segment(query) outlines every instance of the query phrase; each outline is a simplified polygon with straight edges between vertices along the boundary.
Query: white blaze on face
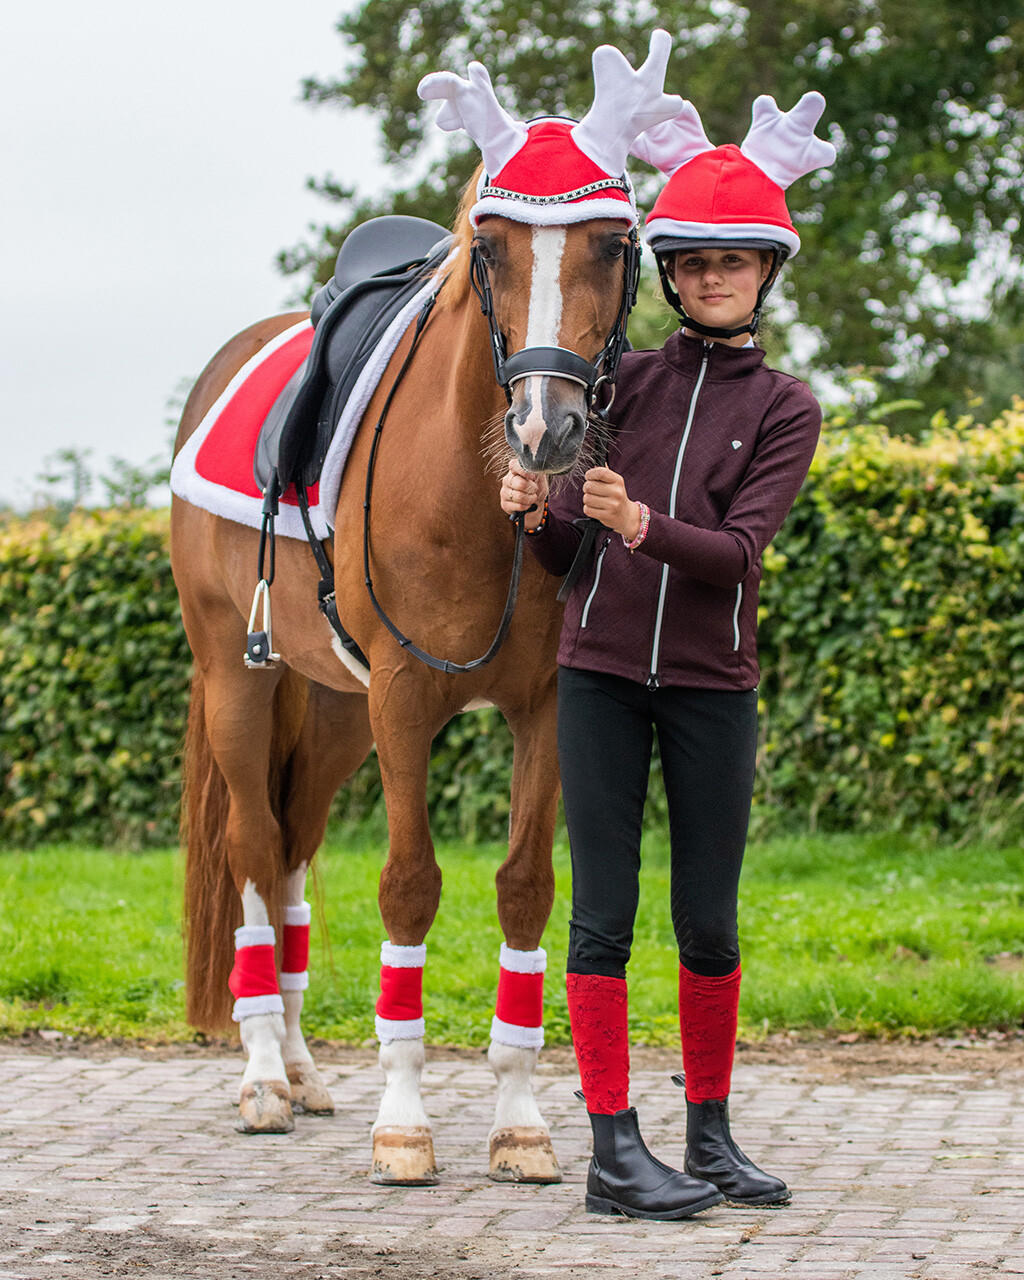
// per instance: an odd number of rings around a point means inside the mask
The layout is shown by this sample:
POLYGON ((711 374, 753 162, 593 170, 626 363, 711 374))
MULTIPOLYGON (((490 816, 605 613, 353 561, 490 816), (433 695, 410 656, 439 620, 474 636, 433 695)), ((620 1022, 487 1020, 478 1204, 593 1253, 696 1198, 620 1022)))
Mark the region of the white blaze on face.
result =
MULTIPOLYGON (((533 262, 525 346, 558 346, 562 315, 561 263, 567 236, 566 227, 533 227, 532 236, 533 262)), ((543 415, 542 394, 543 379, 539 374, 529 377, 525 391, 530 410, 526 419, 518 429, 519 438, 529 447, 535 450, 546 428, 543 415)))

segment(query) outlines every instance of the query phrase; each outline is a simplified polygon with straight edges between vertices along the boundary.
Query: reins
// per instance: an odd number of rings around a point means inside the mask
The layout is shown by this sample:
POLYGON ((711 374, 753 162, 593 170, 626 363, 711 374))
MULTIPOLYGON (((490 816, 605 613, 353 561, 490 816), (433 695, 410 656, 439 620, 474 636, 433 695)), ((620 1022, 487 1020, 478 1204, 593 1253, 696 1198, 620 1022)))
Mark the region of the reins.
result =
MULTIPOLYGON (((513 382, 534 374, 567 378, 584 386, 588 408, 592 410, 599 387, 607 383, 613 393, 603 411, 610 407, 614 394, 614 381, 625 346, 628 316, 636 300, 640 266, 640 250, 636 229, 631 227, 625 247, 623 291, 617 315, 603 347, 592 362, 563 347, 528 347, 508 358, 506 340, 497 323, 486 264, 475 245, 470 252, 470 281, 489 327, 496 378, 511 404, 513 382)), ((420 648, 396 626, 376 597, 371 574, 370 523, 373 481, 381 436, 391 405, 408 369, 445 280, 441 281, 419 313, 410 347, 393 382, 376 423, 368 459, 363 508, 363 553, 364 583, 375 613, 400 646, 424 664, 447 674, 468 673, 491 662, 507 637, 517 599, 522 568, 525 513, 520 512, 510 518, 514 526, 513 561, 504 609, 494 636, 484 655, 463 664, 437 657, 420 648)), ((273 573, 274 522, 281 490, 275 471, 265 492, 260 547, 259 581, 250 619, 246 664, 257 668, 269 666, 275 659, 270 628, 269 581, 263 575, 264 554, 269 540, 272 581, 273 573), (264 630, 254 632, 258 601, 264 605, 264 630)), ((311 523, 306 485, 299 479, 293 482, 304 530, 321 575, 318 587, 318 606, 347 652, 368 669, 370 663, 353 637, 345 629, 338 614, 333 566, 311 523)), ((573 563, 556 597, 563 601, 588 559, 600 522, 588 519, 573 563)))
MULTIPOLYGON (((517 599, 523 556, 524 517, 521 513, 516 517, 512 569, 503 613, 491 644, 483 655, 466 663, 458 663, 432 655, 418 646, 398 628, 381 605, 374 589, 371 572, 370 525, 373 484, 378 451, 383 429, 395 396, 409 368, 443 283, 431 294, 418 316, 411 344, 389 391, 375 426, 368 460, 363 507, 363 551, 364 585, 377 616, 402 648, 430 667, 448 674, 466 673, 489 663, 498 652, 508 632, 517 599)), ((355 641, 344 628, 337 610, 333 568, 321 543, 313 530, 308 508, 308 496, 304 485, 296 484, 299 507, 307 537, 321 573, 318 589, 319 606, 344 647, 368 669, 369 662, 355 641)))

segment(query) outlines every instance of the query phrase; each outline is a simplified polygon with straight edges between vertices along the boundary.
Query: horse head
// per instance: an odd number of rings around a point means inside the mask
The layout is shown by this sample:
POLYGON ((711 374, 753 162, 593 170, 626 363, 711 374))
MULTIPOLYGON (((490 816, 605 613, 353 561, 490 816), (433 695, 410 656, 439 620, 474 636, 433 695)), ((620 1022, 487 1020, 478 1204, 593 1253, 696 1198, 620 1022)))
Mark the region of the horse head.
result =
POLYGON ((562 225, 534 226, 497 216, 487 216, 478 222, 471 250, 488 275, 493 311, 493 329, 505 350, 496 363, 510 402, 504 421, 505 441, 526 470, 558 473, 570 470, 579 454, 593 409, 601 396, 601 386, 614 375, 612 354, 620 344, 634 286, 632 261, 636 251, 627 222, 610 219, 594 219, 562 225))
POLYGON ((445 71, 425 76, 418 89, 422 98, 443 103, 436 123, 445 130, 464 129, 480 147, 484 159, 467 212, 472 229, 469 275, 489 324, 496 373, 510 404, 504 420, 506 442, 526 469, 554 473, 570 470, 579 455, 588 421, 607 383, 613 385, 638 274, 637 211, 625 165, 631 144, 645 130, 678 114, 683 101, 662 91, 671 42, 666 31, 653 32, 646 61, 636 71, 618 50, 604 45, 593 53, 594 103, 580 122, 548 116, 526 123, 514 120, 497 101, 488 73, 480 63, 470 62, 467 79, 445 71))

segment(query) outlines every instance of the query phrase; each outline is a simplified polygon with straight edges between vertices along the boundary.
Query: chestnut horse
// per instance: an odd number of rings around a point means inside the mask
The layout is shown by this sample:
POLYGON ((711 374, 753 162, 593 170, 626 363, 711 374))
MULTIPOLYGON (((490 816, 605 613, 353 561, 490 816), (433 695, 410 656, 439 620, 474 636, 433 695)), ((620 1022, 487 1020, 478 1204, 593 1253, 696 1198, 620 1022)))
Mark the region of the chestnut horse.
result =
MULTIPOLYGON (((306 875, 325 831, 331 799, 376 743, 388 817, 389 850, 379 881, 379 906, 386 936, 382 973, 419 963, 442 889, 425 800, 430 744, 442 725, 471 705, 498 706, 515 736, 508 855, 495 874, 503 966, 522 976, 543 970, 542 936, 553 901, 552 843, 558 793, 555 723, 557 585, 527 555, 510 630, 494 661, 457 675, 430 668, 397 643, 372 608, 363 578, 363 490, 375 423, 394 388, 375 464, 371 525, 373 586, 386 611, 422 648, 464 664, 486 650, 503 609, 513 549, 513 529, 498 507, 497 480, 513 451, 525 467, 563 473, 578 462, 589 418, 588 394, 576 378, 535 374, 514 381, 510 407, 495 377, 492 336, 469 278, 472 245, 491 285, 495 323, 512 354, 532 346, 567 348, 591 362, 602 352, 628 295, 628 223, 610 218, 538 227, 492 215, 472 229, 467 213, 477 187, 473 178, 460 210, 443 286, 403 379, 393 384, 412 343, 411 327, 397 347, 358 431, 340 488, 332 547, 339 615, 370 663, 368 673, 341 647, 317 605, 317 570, 308 547, 293 539, 278 539, 273 640, 282 660, 270 671, 252 672, 242 663, 259 533, 175 498, 172 511, 172 563, 195 666, 186 744, 185 803, 188 1019, 211 1032, 229 1025, 235 932, 278 944, 289 921, 303 921, 306 875)), ((252 1133, 290 1130, 293 1108, 319 1113, 334 1109, 299 1029, 304 983, 281 983, 279 1009, 237 1018, 248 1058, 240 1088, 241 1126, 252 1133)), ((413 1009, 399 1038, 380 1038, 385 1086, 374 1133, 374 1180, 412 1184, 435 1181, 431 1130, 419 1095, 424 1033, 413 1009)), ((492 1038, 488 1057, 499 1084, 490 1148, 492 1178, 555 1182, 561 1176, 531 1084, 540 1038, 528 1034, 492 1038)), ((262 321, 233 338, 203 371, 185 407, 176 445, 178 451, 238 370, 267 341, 302 317, 293 313, 262 321)))

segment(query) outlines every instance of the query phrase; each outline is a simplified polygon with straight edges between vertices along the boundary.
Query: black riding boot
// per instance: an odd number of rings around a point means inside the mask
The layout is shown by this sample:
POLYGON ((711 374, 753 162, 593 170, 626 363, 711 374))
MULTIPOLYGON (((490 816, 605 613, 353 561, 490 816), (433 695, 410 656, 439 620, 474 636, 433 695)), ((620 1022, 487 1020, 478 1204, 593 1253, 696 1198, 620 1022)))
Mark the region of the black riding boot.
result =
POLYGON ((773 1206, 788 1203, 791 1195, 784 1181, 763 1172, 737 1146, 730 1133, 727 1099, 695 1103, 687 1100, 687 1140, 684 1166, 687 1174, 712 1182, 730 1203, 749 1206, 773 1206))
POLYGON ((708 1182, 671 1168, 658 1160, 648 1151, 640 1134, 636 1110, 631 1107, 610 1115, 590 1113, 594 1147, 587 1178, 586 1210, 593 1213, 621 1214, 646 1219, 673 1220, 690 1216, 721 1201, 724 1197, 708 1182))

